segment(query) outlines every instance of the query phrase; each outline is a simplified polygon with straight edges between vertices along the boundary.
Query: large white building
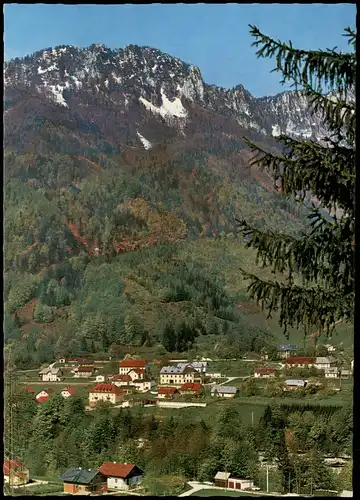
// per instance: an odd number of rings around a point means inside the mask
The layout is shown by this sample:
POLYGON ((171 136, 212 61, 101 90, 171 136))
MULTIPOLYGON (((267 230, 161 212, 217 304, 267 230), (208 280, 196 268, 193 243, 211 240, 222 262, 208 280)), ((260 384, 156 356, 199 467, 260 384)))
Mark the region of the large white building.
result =
POLYGON ((58 368, 48 367, 39 372, 39 375, 44 382, 60 382, 63 374, 62 370, 58 368))
POLYGON ((328 357, 316 357, 315 362, 314 364, 315 368, 323 370, 336 366, 337 362, 337 361, 334 357, 330 356, 328 357))
POLYGON ((89 393, 89 405, 94 406, 97 402, 101 401, 108 402, 114 404, 118 403, 122 401, 124 396, 124 392, 120 388, 113 384, 104 383, 100 383, 95 386, 89 393))
POLYGON ((197 382, 198 383, 202 383, 202 374, 194 368, 190 366, 186 365, 187 366, 165 366, 161 368, 160 375, 160 385, 168 385, 176 387, 181 387, 183 384, 188 382, 193 383, 197 382))

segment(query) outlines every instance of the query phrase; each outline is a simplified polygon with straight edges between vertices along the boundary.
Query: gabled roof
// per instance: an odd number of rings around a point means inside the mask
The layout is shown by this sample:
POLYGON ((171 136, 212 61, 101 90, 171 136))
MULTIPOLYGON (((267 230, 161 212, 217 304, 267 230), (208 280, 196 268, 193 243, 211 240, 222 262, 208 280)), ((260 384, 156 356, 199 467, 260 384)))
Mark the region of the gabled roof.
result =
POLYGON ((331 356, 327 357, 316 357, 316 364, 324 364, 333 363, 337 360, 333 357, 331 356))
POLYGON ((61 476, 60 476, 59 480, 66 482, 77 484, 89 484, 95 477, 99 473, 98 469, 92 468, 94 469, 83 468, 79 467, 77 468, 72 468, 68 470, 61 476))
POLYGON ((84 365, 80 364, 78 368, 78 372, 92 372, 93 370, 93 366, 88 365, 84 365))
POLYGON ((48 389, 47 387, 46 389, 42 389, 37 393, 37 397, 41 392, 44 392, 49 395, 52 395, 54 392, 54 390, 50 388, 48 389))
POLYGON ((127 360, 123 360, 119 362, 119 366, 122 368, 145 368, 146 366, 146 360, 133 360, 129 359, 127 360))
POLYGON ((4 465, 3 467, 4 475, 8 476, 12 470, 13 471, 17 468, 26 468, 25 464, 19 461, 13 460, 4 460, 4 465))
POLYGON ((26 392, 31 393, 35 393, 35 390, 32 388, 30 387, 26 387, 24 388, 26 392))
POLYGON ((115 385, 107 383, 99 383, 94 386, 94 388, 89 392, 92 393, 106 393, 119 394, 123 394, 123 392, 120 388, 115 385))
POLYGON ((288 379, 287 381, 286 379, 284 383, 289 386, 305 386, 305 381, 301 379, 288 379))
POLYGON ((65 392, 65 391, 69 392, 70 395, 74 395, 76 391, 74 387, 70 386, 68 386, 65 388, 60 392, 65 392))
POLYGON ((254 372, 257 373, 274 373, 275 371, 276 370, 272 368, 258 367, 259 368, 255 368, 254 372))
POLYGON ((173 388, 162 387, 158 389, 158 394, 168 394, 172 395, 177 392, 177 389, 172 387, 173 388))
POLYGON ((116 374, 111 377, 111 380, 118 381, 129 382, 133 381, 132 380, 130 376, 131 375, 125 374, 116 374))
POLYGON ((193 383, 187 382, 189 383, 184 383, 180 388, 179 390, 182 391, 187 391, 185 390, 194 391, 199 391, 202 389, 202 385, 198 383, 193 383))
POLYGON ((216 385, 212 387, 211 392, 212 393, 218 392, 220 393, 237 394, 235 393, 239 390, 237 388, 233 386, 228 386, 216 385))
POLYGON ((113 462, 104 462, 99 469, 99 472, 106 476, 120 478, 125 479, 131 472, 134 468, 136 464, 128 464, 113 462))
POLYGON ((222 480, 228 480, 231 474, 226 472, 222 472, 220 471, 215 475, 215 479, 222 480))
POLYGON ((160 371, 160 374, 175 374, 192 373, 197 372, 197 370, 188 364, 186 364, 182 366, 172 366, 170 365, 162 367, 160 371))
POLYGON ((304 357, 296 356, 292 356, 288 358, 287 358, 285 362, 285 363, 290 364, 312 364, 315 362, 315 358, 311 357, 304 357))
POLYGON ((54 374, 52 375, 57 375, 62 372, 60 368, 46 367, 48 368, 45 368, 38 373, 41 375, 45 375, 49 373, 54 374))

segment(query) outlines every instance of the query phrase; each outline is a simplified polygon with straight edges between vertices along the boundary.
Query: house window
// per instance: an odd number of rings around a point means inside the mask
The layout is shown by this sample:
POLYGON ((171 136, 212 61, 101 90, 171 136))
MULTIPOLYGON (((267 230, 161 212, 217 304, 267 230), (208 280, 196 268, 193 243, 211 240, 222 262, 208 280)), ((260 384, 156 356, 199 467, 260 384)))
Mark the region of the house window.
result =
POLYGON ((116 477, 115 479, 115 483, 118 483, 118 479, 116 477))

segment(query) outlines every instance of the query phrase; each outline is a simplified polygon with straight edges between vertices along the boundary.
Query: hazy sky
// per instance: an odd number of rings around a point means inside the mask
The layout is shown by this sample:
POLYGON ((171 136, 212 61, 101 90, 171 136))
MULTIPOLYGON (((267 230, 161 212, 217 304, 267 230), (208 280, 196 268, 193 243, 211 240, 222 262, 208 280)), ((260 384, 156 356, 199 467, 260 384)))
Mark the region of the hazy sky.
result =
POLYGON ((205 82, 225 87, 232 87, 241 83, 255 96, 274 94, 285 89, 279 85, 280 75, 276 73, 269 74, 276 62, 255 57, 255 47, 250 47, 253 40, 249 33, 248 23, 255 25, 264 33, 284 41, 292 40, 294 46, 305 49, 332 48, 337 45, 341 50, 347 50, 347 39, 342 36, 345 26, 355 27, 356 4, 220 4, 169 5, 163 4, 139 5, 58 5, 35 4, 30 5, 14 4, 5 6, 5 59, 24 56, 44 48, 66 44, 83 47, 96 43, 102 43, 111 48, 119 48, 129 44, 146 45, 154 47, 199 67, 205 82))

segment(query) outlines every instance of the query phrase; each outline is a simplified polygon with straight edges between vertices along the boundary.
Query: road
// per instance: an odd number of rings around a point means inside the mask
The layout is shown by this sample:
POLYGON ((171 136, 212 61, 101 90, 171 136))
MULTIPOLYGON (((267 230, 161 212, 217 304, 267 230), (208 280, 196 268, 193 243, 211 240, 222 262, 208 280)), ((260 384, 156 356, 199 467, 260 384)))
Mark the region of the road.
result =
POLYGON ((44 386, 44 385, 48 386, 53 385, 72 385, 70 386, 77 385, 88 385, 97 383, 94 381, 74 382, 67 382, 69 381, 63 382, 46 382, 40 381, 32 382, 26 381, 24 382, 19 382, 19 383, 27 385, 40 385, 44 386))
MULTIPOLYGON (((215 489, 224 491, 226 489, 224 488, 218 487, 202 483, 195 481, 190 481, 187 483, 192 489, 181 494, 180 493, 179 497, 192 496, 195 492, 206 489, 215 489)), ((279 495, 276 493, 268 493, 252 491, 248 493, 251 495, 266 495, 270 496, 279 495)), ((220 493, 219 496, 221 496, 220 493)))

